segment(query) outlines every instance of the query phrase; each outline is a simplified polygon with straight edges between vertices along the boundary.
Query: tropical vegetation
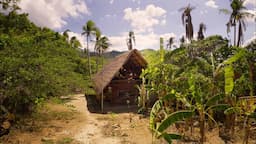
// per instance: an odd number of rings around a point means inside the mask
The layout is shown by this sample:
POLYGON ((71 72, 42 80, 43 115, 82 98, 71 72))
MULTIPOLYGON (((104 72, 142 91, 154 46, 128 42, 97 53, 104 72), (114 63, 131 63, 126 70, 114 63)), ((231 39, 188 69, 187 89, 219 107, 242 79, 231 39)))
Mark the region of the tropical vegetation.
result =
MULTIPOLYGON (((221 9, 220 11, 230 15, 226 25, 228 34, 232 26, 234 30, 234 42, 231 46, 229 40, 219 35, 205 36, 206 26, 203 22, 200 23, 197 38, 194 38, 194 31, 192 21, 192 11, 196 8, 190 5, 180 9, 182 22, 185 28, 185 36, 181 37, 179 44, 174 46, 175 41, 174 37, 170 37, 167 42, 166 49, 164 49, 164 40, 160 37, 160 51, 146 50, 142 52, 149 64, 147 68, 143 70, 141 75, 142 83, 138 88, 140 92, 138 104, 143 114, 149 113, 149 126, 156 138, 162 138, 171 144, 173 140, 193 141, 204 143, 207 139, 207 133, 212 130, 217 130, 221 138, 227 141, 235 141, 238 128, 242 128, 243 143, 249 143, 251 136, 255 134, 256 110, 256 40, 251 41, 248 45, 243 45, 243 38, 246 26, 245 21, 248 16, 252 18, 253 14, 247 12, 243 0, 232 0, 230 4, 232 11, 221 9), (200 138, 193 136, 198 129, 200 138), (175 127, 177 131, 171 131, 175 127)), ((0 115, 0 122, 2 121, 4 113, 23 114, 29 114, 50 97, 58 97, 78 92, 88 94, 90 90, 92 74, 96 73, 104 63, 104 53, 111 45, 108 37, 102 34, 100 30, 92 20, 88 20, 82 28, 82 35, 86 37, 86 47, 83 47, 76 37, 69 37, 69 28, 61 34, 45 27, 40 27, 29 21, 28 14, 20 14, 16 12, 19 8, 16 4, 17 0, 0 0, 1 7, 9 12, 0 14, 0 115), (94 49, 95 56, 91 55, 90 49, 94 49), (94 48, 89 47, 94 40, 94 48)), ((126 40, 128 50, 135 49, 135 33, 130 31, 126 40)))

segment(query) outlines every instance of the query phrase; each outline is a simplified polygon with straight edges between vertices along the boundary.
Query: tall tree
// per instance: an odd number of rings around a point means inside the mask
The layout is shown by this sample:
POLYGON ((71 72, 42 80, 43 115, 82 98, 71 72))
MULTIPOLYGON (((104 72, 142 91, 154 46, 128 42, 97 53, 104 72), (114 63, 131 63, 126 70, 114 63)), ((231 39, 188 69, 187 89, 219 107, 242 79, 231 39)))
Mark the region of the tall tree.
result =
POLYGON ((135 45, 135 35, 133 31, 130 31, 129 34, 127 41, 128 50, 132 50, 134 45, 135 45))
POLYGON ((70 30, 68 29, 63 32, 63 36, 65 37, 66 41, 69 41, 69 37, 68 32, 70 32, 70 30))
POLYGON ((99 60, 100 54, 97 50, 98 44, 101 37, 101 32, 99 28, 96 28, 95 31, 96 41, 94 47, 95 54, 96 52, 98 56, 97 55, 96 66, 96 71, 98 71, 99 60))
POLYGON ((230 5, 232 9, 232 11, 230 11, 226 9, 221 9, 220 11, 225 13, 226 14, 230 14, 230 16, 229 20, 226 25, 227 25, 227 33, 229 33, 231 27, 234 27, 234 46, 241 46, 241 45, 243 41, 244 31, 246 30, 246 26, 245 22, 246 18, 255 16, 253 15, 255 14, 250 13, 245 10, 247 10, 245 6, 244 5, 245 0, 232 0, 230 5), (238 39, 236 42, 236 38, 238 37, 238 39), (238 27, 237 29, 237 25, 238 23, 238 27), (237 34, 237 30, 238 28, 238 32, 237 34))
POLYGON ((72 38, 71 36, 70 43, 71 47, 76 49, 80 47, 81 47, 81 43, 79 42, 75 36, 73 36, 72 38))
POLYGON ((197 39, 199 40, 203 40, 204 38, 204 33, 206 30, 206 25, 204 23, 200 23, 199 28, 197 39))
POLYGON ((111 44, 110 43, 108 37, 104 36, 102 37, 100 37, 98 41, 96 43, 96 50, 99 54, 102 58, 104 52, 108 49, 111 44))
POLYGON ((88 63, 89 71, 89 75, 91 79, 91 69, 90 58, 89 43, 91 36, 96 34, 96 29, 97 29, 95 24, 92 20, 88 20, 90 21, 87 21, 86 25, 83 26, 83 30, 82 35, 86 35, 87 47, 87 51, 86 49, 87 55, 88 63))
POLYGON ((170 37, 167 44, 167 49, 168 47, 171 51, 172 46, 174 42, 174 37, 170 37))
MULTIPOLYGON (((97 46, 95 48, 96 50, 102 58, 102 66, 103 64, 103 54, 105 50, 107 50, 110 45, 109 40, 106 36, 102 36, 104 37, 100 37, 98 40, 98 42, 97 40, 95 45, 97 46)), ((103 91, 102 89, 101 98, 101 109, 103 113, 103 91)))
POLYGON ((190 42, 193 38, 193 27, 191 13, 192 10, 196 8, 195 7, 191 7, 190 4, 187 6, 179 9, 179 11, 182 11, 182 24, 185 25, 186 37, 190 42))
POLYGON ((185 39, 184 34, 180 39, 180 47, 182 47, 183 46, 185 42, 185 39))

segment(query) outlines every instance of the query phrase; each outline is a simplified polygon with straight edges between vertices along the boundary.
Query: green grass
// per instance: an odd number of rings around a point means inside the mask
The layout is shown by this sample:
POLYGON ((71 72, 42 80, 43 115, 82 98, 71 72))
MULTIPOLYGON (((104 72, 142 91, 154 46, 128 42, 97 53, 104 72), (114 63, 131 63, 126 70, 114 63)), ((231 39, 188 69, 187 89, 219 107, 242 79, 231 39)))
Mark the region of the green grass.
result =
POLYGON ((66 137, 62 139, 57 141, 56 144, 71 144, 74 140, 74 139, 67 137, 66 137))

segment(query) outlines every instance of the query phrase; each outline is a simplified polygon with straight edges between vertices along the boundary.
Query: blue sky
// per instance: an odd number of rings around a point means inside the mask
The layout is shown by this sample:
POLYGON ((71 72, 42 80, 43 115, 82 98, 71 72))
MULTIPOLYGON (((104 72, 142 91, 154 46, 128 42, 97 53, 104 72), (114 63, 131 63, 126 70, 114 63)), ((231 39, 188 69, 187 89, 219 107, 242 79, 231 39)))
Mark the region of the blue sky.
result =
MULTIPOLYGON (((163 36, 166 42, 169 37, 175 37, 176 42, 185 33, 185 29, 182 24, 181 19, 181 12, 177 11, 182 7, 184 7, 189 4, 196 8, 191 12, 194 29, 194 37, 196 37, 199 25, 202 22, 206 24, 207 28, 205 35, 208 36, 217 34, 227 38, 226 28, 225 24, 227 23, 229 16, 219 12, 219 9, 223 8, 230 9, 230 0, 37 0, 36 3, 31 0, 22 0, 20 5, 23 12, 29 13, 29 17, 32 21, 41 26, 46 26, 60 32, 62 32, 67 29, 71 30, 70 35, 78 37, 80 41, 84 44, 84 39, 80 34, 82 31, 82 26, 89 20, 93 20, 100 29, 104 35, 108 36, 112 44, 109 50, 127 50, 126 41, 128 33, 131 30, 135 32, 136 42, 136 49, 143 49, 148 48, 155 49, 159 49, 159 38, 163 36)), ((245 33, 245 41, 255 37, 256 25, 254 20, 250 19, 247 23, 247 29, 245 33)), ((246 6, 250 12, 255 14, 256 0, 246 0, 245 2, 246 6)), ((233 35, 231 32, 230 36, 231 40, 233 35)))

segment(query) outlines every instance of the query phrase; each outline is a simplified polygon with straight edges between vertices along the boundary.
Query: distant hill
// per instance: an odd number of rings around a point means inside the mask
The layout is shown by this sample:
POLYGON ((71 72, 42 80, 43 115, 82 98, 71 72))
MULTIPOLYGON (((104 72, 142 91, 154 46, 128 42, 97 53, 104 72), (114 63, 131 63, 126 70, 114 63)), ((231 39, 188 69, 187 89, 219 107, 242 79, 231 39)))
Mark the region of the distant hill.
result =
MULTIPOLYGON (((128 51, 121 51, 123 52, 114 50, 113 51, 105 52, 104 54, 104 58, 109 59, 115 58, 117 56, 126 52, 128 51)), ((142 49, 144 50, 140 50, 141 54, 144 56, 145 56, 152 55, 150 54, 157 52, 155 50, 151 49, 142 49)), ((97 56, 97 53, 93 52, 90 52, 90 55, 93 56, 97 56)))
POLYGON ((112 51, 104 53, 104 57, 107 58, 109 58, 110 59, 115 57, 125 52, 115 51, 112 51))
POLYGON ((144 56, 146 56, 152 53, 155 53, 156 51, 152 49, 142 49, 144 50, 140 50, 141 54, 144 56))

